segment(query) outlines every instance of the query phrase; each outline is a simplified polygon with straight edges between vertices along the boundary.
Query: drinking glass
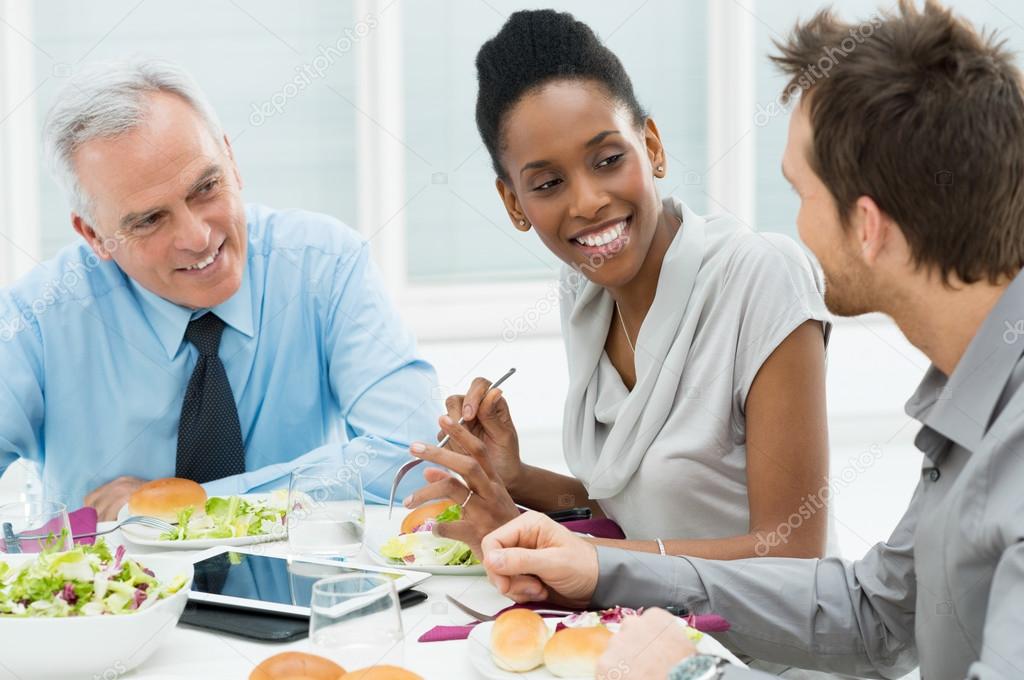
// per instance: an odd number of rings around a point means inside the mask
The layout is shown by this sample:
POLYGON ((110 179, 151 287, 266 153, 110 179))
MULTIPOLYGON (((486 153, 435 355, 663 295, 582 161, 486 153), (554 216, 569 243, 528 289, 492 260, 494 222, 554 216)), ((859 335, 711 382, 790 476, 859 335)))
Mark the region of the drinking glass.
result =
POLYGON ((384 663, 402 665, 404 661, 403 643, 404 635, 399 601, 393 576, 366 573, 341 575, 321 579, 313 585, 311 604, 310 641, 314 652, 331 659, 348 670, 384 663))
POLYGON ((361 550, 365 531, 365 505, 361 478, 358 471, 344 465, 331 463, 321 463, 300 467, 292 471, 290 478, 287 522, 288 526, 289 547, 293 553, 353 557, 361 550))
POLYGON ((60 551, 70 550, 74 546, 67 509, 63 503, 47 501, 21 501, 0 506, 0 552, 13 553, 17 552, 32 553, 38 552, 46 547, 55 547, 60 551))

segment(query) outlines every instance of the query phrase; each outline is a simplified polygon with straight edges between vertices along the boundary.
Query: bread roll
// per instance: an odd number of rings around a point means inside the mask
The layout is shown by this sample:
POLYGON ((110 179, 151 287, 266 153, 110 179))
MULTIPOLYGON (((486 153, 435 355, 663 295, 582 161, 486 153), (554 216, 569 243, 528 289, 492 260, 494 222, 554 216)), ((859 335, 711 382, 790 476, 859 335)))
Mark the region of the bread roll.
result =
POLYGON ((441 500, 430 502, 420 506, 411 511, 403 520, 401 524, 401 533, 412 533, 418 527, 429 519, 435 518, 455 502, 449 499, 441 499, 441 500))
POLYGON ((194 506, 199 513, 204 511, 207 495, 202 486, 191 480, 176 478, 165 478, 148 482, 140 487, 130 496, 128 504, 131 514, 153 516, 172 522, 177 520, 177 512, 189 506, 194 506))
POLYGON ((424 680, 421 676, 412 672, 396 666, 388 665, 376 665, 362 669, 359 669, 351 671, 336 680, 424 680))
POLYGON ((543 661, 545 644, 548 640, 550 632, 542 617, 533 611, 521 607, 504 612, 497 618, 491 632, 491 652, 494 663, 501 669, 514 672, 525 672, 538 667, 543 661))
POLYGON ((543 659, 547 669, 556 677, 594 677, 597 661, 606 649, 613 634, 604 626, 577 628, 564 628, 554 634, 544 647, 543 659))
POLYGON ((249 680, 280 680, 304 678, 310 680, 337 680, 345 674, 344 668, 321 656, 300 652, 284 652, 267 658, 256 667, 249 676, 249 680))

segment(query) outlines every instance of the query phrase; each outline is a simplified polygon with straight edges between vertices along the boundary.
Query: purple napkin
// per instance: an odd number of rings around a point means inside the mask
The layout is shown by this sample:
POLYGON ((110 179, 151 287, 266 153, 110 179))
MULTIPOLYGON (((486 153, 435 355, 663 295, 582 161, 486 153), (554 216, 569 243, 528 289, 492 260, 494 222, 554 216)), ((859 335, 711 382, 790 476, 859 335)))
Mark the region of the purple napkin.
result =
MULTIPOLYGON (((96 532, 98 519, 97 511, 91 507, 84 507, 69 514, 69 522, 72 535, 96 532)), ((22 539, 19 544, 23 553, 38 553, 45 547, 46 539, 22 539)), ((25 533, 36 535, 46 535, 59 533, 62 528, 58 520, 54 519, 43 526, 25 533)), ((75 543, 92 545, 95 541, 94 537, 75 539, 75 543)))
MULTIPOLYGON (((93 533, 97 531, 98 521, 98 515, 95 508, 87 506, 79 509, 69 514, 69 521, 72 534, 77 535, 87 533, 93 533)), ((92 545, 95 541, 95 537, 89 537, 75 540, 76 544, 92 545)))
MULTIPOLYGON (((467 639, 476 623, 465 625, 446 625, 436 626, 426 632, 418 638, 418 642, 432 642, 462 640, 467 639)), ((684 616, 688 625, 701 631, 711 633, 728 631, 730 627, 729 622, 721 616, 714 614, 684 616)), ((514 604, 498 612, 498 615, 513 608, 542 609, 558 609, 562 606, 543 602, 539 603, 514 604)), ((544 617, 554 617, 562 615, 548 614, 544 617)), ((601 520, 593 520, 585 521, 581 520, 580 523, 601 520)))
POLYGON ((563 526, 574 532, 589 534, 594 537, 608 539, 624 539, 625 535, 617 523, 608 518, 598 518, 587 520, 573 520, 562 523, 563 526))

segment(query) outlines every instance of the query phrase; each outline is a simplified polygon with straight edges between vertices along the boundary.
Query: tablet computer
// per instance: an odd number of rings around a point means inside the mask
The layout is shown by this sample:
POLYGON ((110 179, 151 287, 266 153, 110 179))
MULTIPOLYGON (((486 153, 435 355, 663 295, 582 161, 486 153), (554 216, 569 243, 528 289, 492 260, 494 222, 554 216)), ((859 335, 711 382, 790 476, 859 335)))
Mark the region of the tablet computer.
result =
POLYGON ((420 583, 431 576, 427 573, 311 557, 294 557, 263 554, 257 549, 222 547, 199 555, 194 563, 194 577, 189 598, 193 600, 246 609, 309 617, 313 583, 322 578, 345 574, 383 575, 393 579, 397 590, 401 591, 420 583))

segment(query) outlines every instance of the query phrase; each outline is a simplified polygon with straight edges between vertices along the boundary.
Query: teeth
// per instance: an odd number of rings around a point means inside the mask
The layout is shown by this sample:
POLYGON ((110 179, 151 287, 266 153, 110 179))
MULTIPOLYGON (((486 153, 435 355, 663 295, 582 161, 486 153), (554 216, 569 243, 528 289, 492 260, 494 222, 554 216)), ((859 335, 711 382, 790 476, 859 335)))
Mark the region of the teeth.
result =
POLYGON ((200 270, 204 269, 215 261, 216 258, 219 253, 219 249, 206 259, 196 264, 187 267, 188 270, 200 270))
POLYGON ((623 221, 601 232, 585 235, 575 239, 579 244, 592 247, 601 246, 612 242, 621 237, 625 229, 626 223, 627 222, 623 221))

